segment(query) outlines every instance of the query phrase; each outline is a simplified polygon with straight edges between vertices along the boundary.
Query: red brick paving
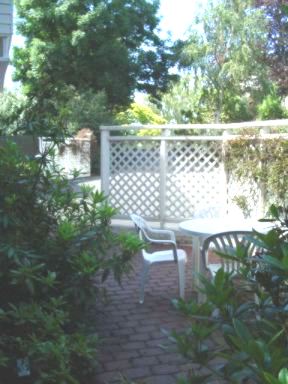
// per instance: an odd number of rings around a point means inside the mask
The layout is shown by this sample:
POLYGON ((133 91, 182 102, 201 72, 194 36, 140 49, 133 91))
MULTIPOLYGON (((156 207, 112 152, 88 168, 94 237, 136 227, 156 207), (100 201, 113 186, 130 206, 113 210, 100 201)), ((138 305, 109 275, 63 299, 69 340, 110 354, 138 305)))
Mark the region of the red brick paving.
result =
MULTIPOLYGON (((150 271, 150 278, 145 290, 145 300, 143 305, 138 303, 139 291, 139 272, 141 268, 141 258, 139 254, 135 259, 135 266, 134 273, 124 279, 120 288, 111 277, 107 282, 106 287, 108 291, 110 302, 107 306, 103 306, 98 312, 97 327, 98 335, 102 337, 103 343, 99 350, 99 367, 96 377, 95 384, 115 384, 121 382, 121 376, 138 383, 153 384, 176 384, 178 377, 187 374, 190 365, 177 351, 176 347, 169 339, 167 333, 174 329, 179 330, 184 329, 188 321, 171 305, 171 298, 178 298, 178 278, 177 269, 174 263, 153 265, 150 271), (166 348, 160 347, 165 344, 166 348)), ((188 261, 186 271, 186 298, 191 297, 192 291, 191 247, 185 247, 188 255, 188 261)))

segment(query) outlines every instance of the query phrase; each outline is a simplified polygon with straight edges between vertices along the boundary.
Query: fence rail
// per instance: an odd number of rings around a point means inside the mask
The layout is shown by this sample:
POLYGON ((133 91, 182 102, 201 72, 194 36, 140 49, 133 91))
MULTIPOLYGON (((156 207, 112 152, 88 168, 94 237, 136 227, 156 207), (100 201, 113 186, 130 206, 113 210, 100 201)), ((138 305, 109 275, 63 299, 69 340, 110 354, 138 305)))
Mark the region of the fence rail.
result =
MULTIPOLYGON (((101 178, 102 190, 108 197, 111 204, 118 209, 118 218, 127 218, 132 211, 138 213, 149 219, 160 221, 161 223, 177 221, 193 217, 216 217, 227 213, 241 215, 240 209, 233 202, 233 198, 239 191, 239 184, 229 176, 225 168, 224 155, 224 143, 239 136, 239 130, 246 128, 255 128, 259 129, 261 141, 268 138, 283 136, 288 134, 270 133, 280 128, 288 128, 288 120, 265 121, 227 124, 208 124, 146 126, 101 126, 101 178), (174 134, 176 130, 198 130, 209 129, 209 133, 216 131, 218 135, 194 135, 178 136, 174 134), (136 131, 143 129, 160 129, 161 135, 155 136, 140 136, 128 134, 131 130, 136 131)), ((252 196, 254 209, 253 214, 260 216, 264 207, 260 188, 258 193, 252 196)), ((242 192, 249 194, 249 186, 241 185, 242 192)))
POLYGON ((136 130, 149 129, 154 129, 167 130, 165 129, 174 130, 190 130, 192 129, 205 130, 209 129, 216 130, 243 129, 248 128, 270 128, 277 127, 275 128, 284 127, 288 127, 288 119, 282 119, 280 120, 252 121, 248 122, 230 123, 199 124, 175 124, 153 125, 146 125, 136 124, 126 125, 118 126, 120 125, 104 126, 100 127, 101 130, 116 131, 136 130))

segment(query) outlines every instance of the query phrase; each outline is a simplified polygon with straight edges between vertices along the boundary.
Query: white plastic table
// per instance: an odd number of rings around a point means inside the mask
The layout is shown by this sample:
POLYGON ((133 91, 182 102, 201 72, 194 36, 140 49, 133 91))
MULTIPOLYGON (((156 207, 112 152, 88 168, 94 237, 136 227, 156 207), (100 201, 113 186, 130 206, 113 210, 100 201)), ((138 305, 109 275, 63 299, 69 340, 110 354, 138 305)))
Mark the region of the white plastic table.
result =
MULTIPOLYGON (((266 223, 251 219, 241 219, 227 216, 222 218, 211 218, 203 219, 203 218, 188 220, 180 223, 179 228, 182 233, 192 236, 192 250, 193 254, 194 270, 197 275, 201 270, 200 250, 204 240, 211 235, 222 232, 231 231, 251 231, 254 229, 259 232, 265 233, 271 228, 271 224, 266 222, 266 223)), ((195 286, 195 282, 193 285, 195 286)))

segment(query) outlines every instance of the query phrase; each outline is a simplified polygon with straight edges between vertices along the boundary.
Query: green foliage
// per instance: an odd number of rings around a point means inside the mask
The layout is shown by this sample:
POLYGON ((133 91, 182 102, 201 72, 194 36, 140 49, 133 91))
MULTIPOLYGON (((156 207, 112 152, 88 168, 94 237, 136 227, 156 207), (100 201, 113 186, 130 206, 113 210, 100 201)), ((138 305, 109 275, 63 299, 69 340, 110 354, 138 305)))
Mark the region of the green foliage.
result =
POLYGON ((129 108, 124 111, 117 114, 116 119, 117 123, 122 124, 143 124, 165 124, 165 119, 154 111, 150 106, 137 103, 132 103, 129 108))
POLYGON ((72 86, 79 95, 92 89, 95 95, 104 91, 109 107, 124 106, 128 104, 135 89, 146 90, 155 96, 160 90, 165 90, 169 79, 168 68, 172 59, 169 48, 159 38, 155 32, 159 20, 156 15, 159 5, 159 0, 113 0, 108 2, 103 0, 76 1, 64 0, 53 0, 49 1, 37 0, 30 1, 18 0, 15 3, 18 16, 18 30, 25 38, 25 47, 14 49, 15 78, 23 83, 25 93, 29 98, 30 110, 29 121, 35 121, 39 115, 42 120, 36 125, 43 128, 43 119, 55 124, 55 128, 61 126, 63 120, 62 111, 69 99, 67 94, 72 86))
MULTIPOLYGON (((286 138, 273 138, 261 139, 260 135, 252 134, 245 134, 236 139, 227 141, 225 152, 225 165, 230 177, 236 178, 239 182, 244 184, 249 182, 254 193, 261 188, 265 196, 267 207, 274 203, 281 203, 287 206, 287 194, 288 186, 287 182, 288 152, 288 145, 286 138)), ((240 199, 235 197, 247 213, 252 209, 242 195, 240 199)))
POLYGON ((245 218, 247 218, 251 217, 252 209, 247 200, 247 196, 243 195, 236 195, 235 197, 234 195, 233 201, 241 210, 245 218))
POLYGON ((31 383, 47 384, 52 383, 86 383, 93 371, 97 358, 96 348, 98 339, 89 319, 103 291, 102 282, 112 273, 119 282, 123 274, 131 270, 131 258, 141 245, 137 238, 127 233, 119 235, 114 234, 110 228, 110 222, 115 210, 108 206, 103 195, 86 187, 79 193, 75 193, 71 188, 68 181, 55 169, 51 160, 51 153, 46 153, 36 159, 29 159, 20 154, 15 145, 9 143, 0 149, 0 290, 3 293, 0 298, 0 375, 5 384, 16 383, 21 379, 17 376, 16 364, 27 365, 28 376, 24 379, 31 383))
POLYGON ((3 136, 13 134, 19 131, 21 128, 23 120, 23 115, 24 109, 26 102, 25 97, 19 94, 9 93, 3 92, 5 93, 0 93, 0 134, 3 136))
POLYGON ((108 107, 107 97, 103 91, 96 93, 90 89, 90 90, 85 91, 78 93, 73 89, 71 89, 71 95, 67 103, 64 107, 66 111, 66 117, 68 132, 72 134, 76 133, 79 129, 88 128, 92 130, 97 137, 99 136, 99 126, 102 124, 109 124, 112 119, 112 114, 108 107))
POLYGON ((99 136, 99 126, 102 124, 109 124, 112 120, 112 113, 109 109, 106 94, 101 91, 95 94, 91 89, 79 93, 72 87, 67 87, 63 93, 63 100, 56 102, 56 100, 44 104, 42 114, 35 114, 36 110, 40 107, 34 99, 30 105, 30 100, 26 97, 20 94, 6 93, 0 94, 0 130, 3 135, 38 133, 47 136, 52 133, 59 131, 70 135, 75 133, 82 128, 88 128, 92 129, 97 137, 99 136), (48 120, 47 116, 54 111, 56 115, 48 120))
POLYGON ((172 84, 168 92, 163 95, 161 101, 161 112, 165 119, 170 123, 184 124, 189 123, 210 123, 213 119, 211 112, 205 89, 200 82, 196 82, 192 75, 186 74, 180 77, 179 81, 174 84, 172 84))
POLYGON ((267 0, 257 0, 256 5, 261 8, 268 22, 268 33, 265 52, 261 60, 264 64, 269 66, 270 71, 269 75, 277 85, 279 90, 280 95, 286 96, 288 89, 288 48, 287 44, 288 24, 288 6, 286 1, 280 0, 269 1, 267 0))
MULTIPOLYGON (((251 1, 227 0, 219 2, 209 2, 207 7, 201 16, 196 19, 196 27, 191 31, 188 40, 178 43, 180 66, 190 70, 195 80, 196 93, 198 88, 205 90, 206 102, 214 114, 213 121, 225 120, 224 107, 232 98, 242 97, 247 91, 251 94, 258 89, 263 92, 267 82, 267 68, 258 62, 259 53, 264 46, 267 34, 265 17, 259 10, 254 8, 251 1)), ((231 116, 233 120, 239 118, 231 116)), ((226 107, 226 112, 230 110, 226 107)))
MULTIPOLYGON (((124 111, 120 112, 116 115, 116 122, 122 125, 131 124, 144 124, 142 125, 148 124, 150 125, 165 124, 165 119, 148 105, 144 105, 137 103, 132 103, 129 108, 124 111)), ((144 129, 137 132, 140 136, 151 135, 158 135, 162 133, 159 130, 155 129, 144 129)))
POLYGON ((226 97, 223 103, 223 113, 222 117, 223 121, 232 122, 250 121, 254 119, 256 115, 255 101, 252 97, 240 95, 231 94, 230 95, 228 91, 226 97))
POLYGON ((283 213, 274 206, 270 208, 273 215, 271 221, 277 220, 277 225, 266 234, 254 233, 249 240, 256 245, 259 251, 252 259, 246 255, 244 248, 237 247, 233 255, 220 255, 224 258, 241 260, 245 267, 235 274, 228 273, 221 269, 216 273, 211 282, 207 277, 201 276, 201 290, 207 295, 204 303, 178 301, 175 306, 189 318, 191 323, 188 329, 183 332, 173 332, 173 337, 181 353, 190 359, 192 364, 191 372, 187 379, 181 379, 181 384, 204 383, 208 384, 218 380, 225 383, 278 384, 287 382, 288 346, 287 319, 288 291, 287 287, 288 275, 288 252, 287 221, 279 220, 283 213))
POLYGON ((276 93, 273 102, 270 95, 274 88, 274 82, 278 84, 279 93, 284 96, 283 90, 286 86, 286 43, 287 16, 284 11, 281 0, 273 3, 261 1, 266 4, 259 8, 253 1, 225 0, 208 2, 202 13, 195 18, 193 26, 188 32, 188 38, 175 44, 175 54, 178 59, 178 65, 182 71, 179 82, 171 86, 168 92, 162 96, 162 114, 169 121, 179 123, 198 123, 250 121, 256 118, 257 114, 264 118, 282 118, 283 114, 276 93), (278 62, 278 81, 275 75, 278 62), (279 85, 280 71, 282 81, 279 85), (277 58, 272 65, 273 57, 277 58), (275 73, 271 71, 272 66, 275 73))
POLYGON ((287 114, 287 110, 286 112, 282 106, 281 101, 281 99, 274 93, 266 96, 258 107, 258 115, 261 120, 278 119, 285 118, 287 114))

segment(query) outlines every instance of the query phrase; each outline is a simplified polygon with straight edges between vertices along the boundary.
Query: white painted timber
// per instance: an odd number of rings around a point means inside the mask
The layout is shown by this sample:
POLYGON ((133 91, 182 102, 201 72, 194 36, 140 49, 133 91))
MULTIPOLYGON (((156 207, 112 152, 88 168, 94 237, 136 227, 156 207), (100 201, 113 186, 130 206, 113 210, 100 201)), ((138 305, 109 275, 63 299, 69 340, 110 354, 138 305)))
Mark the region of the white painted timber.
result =
POLYGON ((110 132, 107 130, 102 130, 101 135, 101 188, 105 195, 109 196, 110 175, 110 141, 109 143, 110 132))
POLYGON ((234 123, 206 124, 176 124, 154 125, 139 125, 131 124, 133 125, 111 126, 102 126, 99 128, 103 130, 116 131, 126 131, 148 129, 157 129, 183 130, 189 130, 194 129, 205 130, 209 129, 214 130, 226 130, 235 129, 254 128, 277 127, 288 127, 288 119, 283 119, 279 120, 269 120, 257 121, 234 123))
MULTIPOLYGON (((228 175, 223 161, 225 154, 225 143, 229 140, 239 137, 239 131, 233 134, 228 129, 236 129, 234 124, 206 125, 199 127, 200 132, 205 127, 210 133, 213 129, 218 130, 217 135, 185 136, 175 136, 175 130, 190 127, 195 128, 195 125, 176 125, 171 129, 170 125, 161 125, 162 135, 154 137, 131 135, 121 135, 122 131, 131 132, 134 126, 125 126, 101 127, 101 174, 102 190, 108 197, 110 204, 118 210, 118 219, 127 219, 131 213, 135 213, 162 224, 181 221, 191 218, 223 217, 228 214, 238 217, 244 216, 235 203, 235 196, 245 195, 249 204, 252 208, 251 216, 258 217, 263 216, 263 192, 259 186, 249 184, 245 185, 241 184, 228 175)), ((288 127, 288 119, 256 122, 237 123, 238 128, 253 127, 259 128, 260 135, 258 139, 260 148, 264 140, 280 136, 288 138, 288 134, 272 134, 266 133, 269 127, 288 127)), ((139 126, 139 129, 147 129, 147 126, 139 126)), ((152 129, 159 129, 155 124, 152 129)))
POLYGON ((9 62, 9 54, 11 43, 12 36, 13 32, 13 7, 12 0, 0 0, 0 91, 2 91, 4 82, 5 75, 9 62))

